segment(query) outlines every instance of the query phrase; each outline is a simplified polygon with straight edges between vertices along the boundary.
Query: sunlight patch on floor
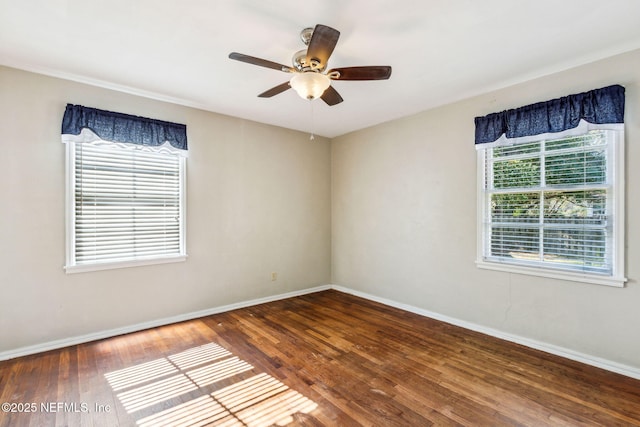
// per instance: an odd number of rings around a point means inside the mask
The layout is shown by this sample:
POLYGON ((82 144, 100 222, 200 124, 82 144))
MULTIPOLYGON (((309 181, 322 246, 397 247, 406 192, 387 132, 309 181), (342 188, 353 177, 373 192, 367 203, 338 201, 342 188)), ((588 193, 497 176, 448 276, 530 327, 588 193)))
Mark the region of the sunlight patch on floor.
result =
POLYGON ((196 390, 198 387, 183 374, 165 379, 118 394, 117 396, 125 408, 129 413, 145 408, 181 395, 190 391, 196 390))
POLYGON ((293 421, 293 413, 308 413, 317 408, 317 404, 299 393, 291 389, 279 381, 267 374, 261 374, 213 393, 213 397, 219 401, 247 426, 254 427, 277 425, 283 426, 293 421))
POLYGON ((136 423, 141 427, 162 427, 166 426, 179 427, 199 427, 213 424, 219 426, 242 426, 242 423, 234 417, 221 405, 217 402, 209 395, 205 395, 155 414, 151 416, 141 419, 136 423))
POLYGON ((220 402, 231 410, 238 411, 254 404, 255 403, 282 392, 288 390, 288 387, 267 374, 263 373, 232 385, 211 394, 220 402))
POLYGON ((129 414, 139 413, 136 424, 141 427, 186 426, 195 427, 208 425, 228 427, 242 426, 255 427, 278 425, 283 426, 293 421, 296 413, 308 413, 317 408, 317 404, 266 373, 260 373, 247 377, 254 367, 215 343, 210 343, 163 358, 107 373, 105 377, 114 391, 120 392, 116 395, 129 414))
POLYGON ((187 350, 168 357, 168 359, 180 369, 185 370, 200 365, 200 364, 212 362, 216 360, 231 356, 232 355, 229 351, 214 343, 209 344, 187 350))
POLYGON ((237 374, 251 370, 253 367, 249 364, 241 360, 237 357, 228 359, 199 368, 189 372, 187 372, 187 376, 199 387, 203 387, 214 383, 233 376, 237 374))
POLYGON ((106 378, 113 390, 116 391, 150 381, 170 374, 179 372, 177 368, 165 359, 158 359, 156 360, 120 370, 111 372, 105 375, 106 378))

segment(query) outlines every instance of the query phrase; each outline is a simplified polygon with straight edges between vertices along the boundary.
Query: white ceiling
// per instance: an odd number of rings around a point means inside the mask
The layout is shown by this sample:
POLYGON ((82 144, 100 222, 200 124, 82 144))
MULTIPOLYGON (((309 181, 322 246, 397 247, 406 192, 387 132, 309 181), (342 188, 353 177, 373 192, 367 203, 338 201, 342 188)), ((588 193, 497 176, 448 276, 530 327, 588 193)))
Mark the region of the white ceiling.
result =
POLYGON ((31 0, 0 0, 0 64, 147 96, 238 117, 333 137, 431 108, 640 47, 640 0, 410 0, 396 1, 370 0, 31 0), (338 81, 332 83, 346 101, 330 108, 320 100, 306 102, 291 90, 266 100, 256 95, 289 79, 289 74, 230 60, 228 54, 234 51, 289 65, 294 52, 305 47, 298 36, 302 29, 320 23, 339 29, 341 36, 329 63, 329 68, 364 65, 391 65, 394 69, 389 81, 338 81))

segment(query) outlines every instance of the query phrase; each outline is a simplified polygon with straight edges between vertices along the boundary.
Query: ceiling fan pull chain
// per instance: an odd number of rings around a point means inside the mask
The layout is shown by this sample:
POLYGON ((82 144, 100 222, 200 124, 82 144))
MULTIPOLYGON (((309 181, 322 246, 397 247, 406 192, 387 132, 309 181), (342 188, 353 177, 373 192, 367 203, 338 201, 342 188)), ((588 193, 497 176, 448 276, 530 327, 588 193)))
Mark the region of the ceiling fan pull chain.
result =
POLYGON ((314 133, 315 126, 314 119, 314 106, 313 99, 310 99, 309 102, 311 110, 311 128, 310 139, 312 142, 315 138, 314 133))

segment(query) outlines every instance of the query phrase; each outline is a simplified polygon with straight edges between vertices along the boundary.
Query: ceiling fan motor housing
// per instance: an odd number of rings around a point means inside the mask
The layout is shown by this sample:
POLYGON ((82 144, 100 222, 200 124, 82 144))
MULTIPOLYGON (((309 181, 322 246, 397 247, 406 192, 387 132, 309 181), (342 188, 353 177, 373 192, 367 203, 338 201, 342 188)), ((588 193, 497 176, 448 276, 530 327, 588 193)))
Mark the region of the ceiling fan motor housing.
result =
POLYGON ((292 58, 292 63, 295 69, 301 72, 311 71, 322 72, 327 67, 322 65, 319 60, 315 59, 311 59, 309 64, 306 60, 307 54, 307 50, 303 49, 295 53, 292 58))

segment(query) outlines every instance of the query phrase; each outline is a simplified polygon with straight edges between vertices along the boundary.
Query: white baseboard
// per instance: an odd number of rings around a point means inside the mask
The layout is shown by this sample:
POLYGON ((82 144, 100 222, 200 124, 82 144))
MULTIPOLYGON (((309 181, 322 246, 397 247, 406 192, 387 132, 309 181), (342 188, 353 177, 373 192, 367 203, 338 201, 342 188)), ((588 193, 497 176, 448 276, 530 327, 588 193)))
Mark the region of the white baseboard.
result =
POLYGON ((261 298, 241 302, 188 313, 127 326, 63 339, 56 340, 6 351, 0 352, 0 361, 7 360, 19 357, 43 352, 103 339, 156 327, 191 320, 233 310, 312 293, 318 292, 331 289, 330 284, 317 287, 261 298))
POLYGON ((635 367, 622 364, 609 360, 578 352, 573 350, 508 333, 444 315, 409 305, 337 285, 331 285, 332 289, 400 309, 471 330, 519 344, 572 360, 627 376, 636 379, 640 379, 640 368, 635 367))
POLYGON ((416 307, 338 285, 324 285, 313 288, 265 297, 188 313, 114 329, 62 339, 0 352, 0 361, 38 353, 139 331, 147 329, 199 318, 233 310, 331 289, 363 298, 420 315, 519 344, 555 355, 637 379, 640 379, 640 369, 562 347, 519 336, 416 307))

